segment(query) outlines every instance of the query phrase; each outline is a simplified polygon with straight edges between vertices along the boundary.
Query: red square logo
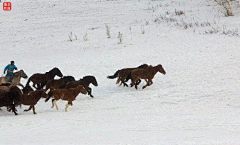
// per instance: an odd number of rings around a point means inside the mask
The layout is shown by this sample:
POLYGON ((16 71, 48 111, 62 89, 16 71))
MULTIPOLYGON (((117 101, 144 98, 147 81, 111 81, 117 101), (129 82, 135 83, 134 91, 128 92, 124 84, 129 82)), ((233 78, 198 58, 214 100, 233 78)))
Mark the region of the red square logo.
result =
POLYGON ((4 2, 3 5, 3 10, 6 11, 11 11, 12 7, 12 6, 11 2, 4 2))

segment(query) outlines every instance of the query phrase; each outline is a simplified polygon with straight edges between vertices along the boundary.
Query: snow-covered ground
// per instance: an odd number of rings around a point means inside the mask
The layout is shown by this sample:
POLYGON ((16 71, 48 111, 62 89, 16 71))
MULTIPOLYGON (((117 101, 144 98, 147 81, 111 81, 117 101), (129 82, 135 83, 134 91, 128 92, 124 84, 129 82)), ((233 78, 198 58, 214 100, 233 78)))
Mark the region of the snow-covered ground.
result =
MULTIPOLYGON (((70 75, 78 79, 88 75, 94 75, 97 79, 99 87, 90 86, 95 99, 81 93, 74 102, 72 107, 68 107, 68 112, 63 111, 67 102, 63 101, 57 101, 59 109, 51 108, 51 101, 45 103, 43 98, 35 107, 38 114, 34 115, 32 111, 23 112, 28 106, 17 108, 19 115, 7 112, 5 107, 0 113, 0 145, 19 144, 42 144, 84 144, 94 145, 98 144, 137 145, 154 144, 165 145, 190 145, 194 144, 205 145, 240 145, 240 61, 240 39, 238 29, 240 29, 240 12, 239 7, 234 8, 235 17, 226 17, 219 11, 220 7, 214 1, 206 0, 199 1, 193 0, 177 0, 171 1, 163 0, 51 0, 12 0, 12 9, 9 13, 0 9, 0 68, 4 68, 11 60, 15 60, 18 69, 22 69, 30 76, 35 73, 43 73, 55 67, 59 68, 65 76, 70 75), (153 85, 148 87, 144 90, 124 87, 119 87, 115 84, 116 80, 108 80, 105 76, 112 75, 119 69, 127 67, 135 67, 144 63, 153 65, 162 64, 167 73, 166 76, 158 73, 153 80, 153 85), (110 27, 111 38, 107 38, 106 25, 110 27), (119 44, 118 32, 122 35, 122 44, 119 44), (181 10, 184 14, 176 15, 181 10), (69 42, 69 35, 73 40, 69 42)), ((143 80, 139 88, 146 84, 143 80)), ((22 79, 22 83, 26 84, 26 80, 22 79)))

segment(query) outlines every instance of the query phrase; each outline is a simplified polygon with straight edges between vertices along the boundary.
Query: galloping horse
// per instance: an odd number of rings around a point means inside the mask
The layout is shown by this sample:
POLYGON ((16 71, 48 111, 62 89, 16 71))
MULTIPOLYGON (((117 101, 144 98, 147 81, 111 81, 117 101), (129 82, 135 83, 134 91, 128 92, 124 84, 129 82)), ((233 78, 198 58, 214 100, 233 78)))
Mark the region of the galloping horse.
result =
POLYGON ((49 80, 54 79, 54 78, 56 75, 60 77, 62 77, 63 76, 61 72, 58 68, 54 68, 48 72, 44 73, 46 74, 37 73, 32 75, 29 79, 26 85, 26 86, 29 85, 30 81, 34 82, 33 83, 33 87, 37 89, 42 89, 46 84, 49 80), (37 87, 35 86, 36 84, 37 86, 37 87))
MULTIPOLYGON (((110 76, 109 76, 106 78, 113 79, 117 77, 118 77, 118 79, 116 83, 117 84, 121 81, 120 87, 122 84, 123 84, 128 87, 129 86, 125 83, 130 79, 131 79, 131 75, 130 74, 133 70, 141 68, 147 68, 148 66, 147 64, 143 64, 135 68, 126 68, 116 71, 114 75, 110 76)), ((141 82, 136 83, 138 84, 141 82)))
POLYGON ((131 88, 134 84, 136 89, 137 89, 137 86, 135 85, 137 80, 140 79, 145 79, 145 80, 147 84, 144 87, 143 85, 143 89, 153 84, 152 80, 157 72, 159 72, 165 75, 166 73, 162 66, 163 65, 158 64, 160 65, 158 65, 154 67, 150 66, 147 68, 133 70, 131 73, 132 78, 131 81, 132 79, 131 88))
POLYGON ((33 91, 28 94, 23 94, 21 95, 22 101, 20 102, 24 105, 30 106, 29 109, 25 109, 24 111, 28 111, 32 109, 33 110, 33 114, 36 114, 35 110, 35 106, 40 99, 41 98, 46 98, 49 96, 43 91, 45 90, 35 90, 37 91, 33 91))
POLYGON ((1 92, 0 95, 0 107, 7 106, 5 107, 10 107, 10 111, 11 110, 13 111, 15 115, 18 115, 16 112, 15 104, 16 106, 15 102, 20 102, 21 100, 21 99, 20 95, 18 91, 11 91, 7 92, 1 92))
POLYGON ((53 89, 57 89, 64 85, 65 85, 69 82, 71 81, 75 81, 75 78, 71 76, 64 76, 63 78, 56 80, 53 79, 48 81, 46 85, 45 92, 46 92, 49 88, 51 92, 53 89))
POLYGON ((80 81, 74 81, 68 82, 66 86, 64 87, 67 88, 75 88, 80 85, 82 85, 87 91, 89 96, 93 98, 94 96, 93 97, 91 93, 92 91, 92 90, 89 86, 90 82, 91 83, 95 86, 99 86, 98 85, 96 78, 93 76, 87 76, 83 77, 83 79, 78 80, 80 81))
POLYGON ((72 102, 73 101, 75 100, 79 93, 87 94, 87 92, 85 88, 81 85, 79 85, 75 88, 63 89, 57 89, 49 93, 49 97, 44 101, 47 102, 53 95, 54 99, 52 99, 52 108, 53 108, 55 104, 57 110, 58 110, 58 106, 57 106, 56 102, 60 99, 68 101, 68 105, 67 103, 65 110, 66 112, 68 107, 73 105, 72 102))
MULTIPOLYGON (((23 78, 27 78, 27 76, 23 70, 20 70, 20 71, 13 73, 13 78, 11 84, 16 85, 20 85, 21 87, 25 87, 20 83, 20 79, 23 78)), ((0 77, 0 84, 7 83, 10 83, 8 82, 7 82, 6 77, 0 77)))

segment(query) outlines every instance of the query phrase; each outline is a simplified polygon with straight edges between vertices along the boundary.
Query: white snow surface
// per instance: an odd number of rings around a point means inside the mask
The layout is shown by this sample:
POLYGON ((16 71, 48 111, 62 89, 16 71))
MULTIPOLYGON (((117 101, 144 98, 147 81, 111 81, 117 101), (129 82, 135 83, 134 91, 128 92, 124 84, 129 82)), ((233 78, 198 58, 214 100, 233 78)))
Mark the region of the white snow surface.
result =
MULTIPOLYGON (((13 59, 17 67, 24 70, 29 77, 35 73, 44 73, 57 66, 65 76, 74 76, 77 80, 87 75, 96 76, 99 86, 90 85, 94 98, 80 94, 65 113, 64 109, 67 101, 57 101, 59 109, 51 108, 51 100, 46 103, 42 98, 35 107, 37 114, 22 111, 29 106, 17 107, 19 116, 9 112, 3 106, 0 112, 0 145, 7 145, 56 145, 70 144, 79 145, 196 145, 240 145, 240 139, 240 40, 238 29, 240 28, 240 13, 239 6, 234 6, 234 17, 225 17, 216 2, 208 0, 153 0, 45 0, 12 0, 12 10, 8 12, 0 10, 0 67, 3 71, 4 67, 13 59), (119 69, 130 67, 136 67, 144 63, 154 65, 161 64, 166 71, 166 75, 158 73, 153 80, 153 84, 145 89, 141 89, 145 81, 140 84, 138 89, 116 85, 116 80, 107 79, 107 75, 112 75, 119 69), (106 23, 110 28, 111 38, 107 38, 106 29, 106 23), (122 44, 119 44, 118 32, 122 33, 122 44), (184 11, 183 15, 177 16, 174 11, 184 11), (68 41, 71 32, 73 41, 68 41), (209 34, 210 30, 219 30, 209 34)), ((21 79, 22 84, 26 84, 27 79, 21 79)))

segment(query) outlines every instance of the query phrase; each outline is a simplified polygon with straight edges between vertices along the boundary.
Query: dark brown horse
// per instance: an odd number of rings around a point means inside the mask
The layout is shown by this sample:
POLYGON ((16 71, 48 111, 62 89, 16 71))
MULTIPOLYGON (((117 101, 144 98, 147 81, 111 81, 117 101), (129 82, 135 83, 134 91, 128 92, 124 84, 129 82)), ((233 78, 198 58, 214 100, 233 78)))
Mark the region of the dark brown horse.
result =
POLYGON ((98 84, 96 78, 93 76, 86 76, 84 77, 78 81, 72 81, 68 83, 67 84, 65 87, 66 88, 75 88, 79 85, 82 85, 87 91, 89 96, 93 98, 94 96, 90 93, 92 93, 92 90, 89 86, 91 82, 94 86, 98 86, 98 84))
POLYGON ((51 92, 52 90, 60 88, 60 87, 65 85, 69 82, 71 81, 75 81, 75 78, 71 76, 64 76, 63 78, 56 80, 53 79, 48 81, 46 85, 45 92, 46 92, 49 88, 51 92))
POLYGON ((54 79, 54 78, 56 75, 60 77, 62 77, 63 76, 61 72, 58 68, 54 68, 48 72, 44 73, 46 74, 37 73, 32 75, 29 79, 26 85, 26 86, 29 85, 30 81, 34 82, 33 83, 33 87, 37 89, 42 89, 46 84, 49 80, 54 79), (37 87, 35 86, 36 84, 37 86, 37 87))
POLYGON ((36 114, 35 110, 35 106, 40 99, 41 98, 46 98, 49 96, 43 91, 45 90, 35 90, 37 91, 33 91, 28 94, 23 94, 21 95, 22 101, 20 102, 24 105, 30 106, 29 109, 25 109, 24 111, 28 111, 32 109, 33 109, 33 114, 36 114))
POLYGON ((138 79, 145 79, 145 80, 147 84, 144 87, 143 85, 143 89, 153 84, 152 80, 157 72, 159 72, 165 75, 166 73, 162 66, 163 65, 158 65, 154 67, 150 66, 147 68, 133 70, 131 73, 132 79, 131 79, 132 81, 131 86, 135 85, 136 90, 137 88, 137 86, 135 84, 138 79))
POLYGON ((57 110, 58 110, 58 106, 57 106, 56 102, 60 99, 68 101, 68 105, 67 103, 65 110, 66 112, 68 107, 73 105, 72 102, 73 101, 75 100, 79 93, 87 94, 87 92, 85 88, 81 85, 79 85, 75 88, 63 89, 57 89, 53 91, 49 93, 49 96, 45 101, 46 103, 53 95, 54 99, 52 99, 52 108, 53 108, 55 104, 57 110), (51 93, 51 96, 50 94, 51 93))
MULTIPOLYGON (((106 78, 113 79, 117 77, 118 77, 118 79, 116 83, 117 84, 121 81, 120 87, 122 84, 123 84, 128 87, 129 86, 125 83, 130 79, 131 79, 131 75, 130 74, 133 70, 141 68, 145 68, 149 66, 147 64, 143 64, 135 68, 126 68, 116 71, 114 75, 110 76, 109 76, 106 78)), ((140 83, 139 81, 138 84, 140 83)))
POLYGON ((17 91, 11 91, 7 92, 1 92, 0 95, 0 107, 7 106, 5 107, 10 107, 10 111, 11 110, 13 111, 15 115, 19 115, 15 112, 17 111, 15 107, 15 102, 21 102, 21 98, 19 92, 17 91))

